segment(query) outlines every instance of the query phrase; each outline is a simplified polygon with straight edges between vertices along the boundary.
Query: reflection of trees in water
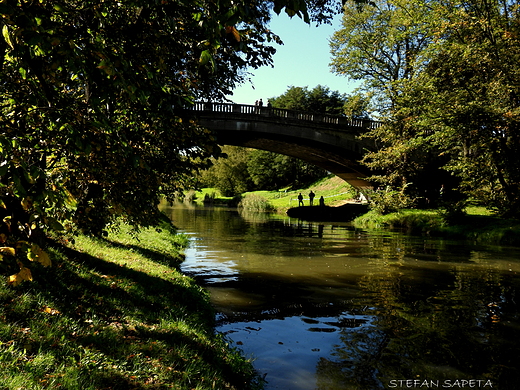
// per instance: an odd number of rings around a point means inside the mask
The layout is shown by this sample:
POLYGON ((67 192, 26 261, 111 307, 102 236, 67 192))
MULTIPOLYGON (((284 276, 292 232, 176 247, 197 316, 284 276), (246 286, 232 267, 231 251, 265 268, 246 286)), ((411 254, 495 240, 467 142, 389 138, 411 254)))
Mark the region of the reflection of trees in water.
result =
POLYGON ((355 390, 378 389, 382 388, 381 384, 377 377, 378 373, 378 361, 380 360, 381 354, 387 345, 388 339, 384 332, 381 331, 371 324, 355 329, 345 329, 341 331, 341 338, 342 346, 335 349, 334 355, 334 360, 321 357, 317 365, 317 385, 319 390, 355 390))
POLYGON ((302 222, 297 220, 261 221, 251 215, 241 219, 234 211, 226 209, 216 211, 195 209, 176 214, 176 218, 191 218, 199 232, 211 228, 211 238, 232 250, 261 255, 248 257, 248 273, 241 274, 235 287, 262 297, 268 292, 263 306, 245 309, 244 314, 256 318, 282 318, 286 315, 334 316, 337 310, 354 313, 356 306, 369 305, 370 310, 363 314, 376 318, 368 324, 352 327, 335 325, 341 334, 341 345, 334 348, 334 356, 321 359, 317 365, 318 389, 367 389, 388 388, 390 379, 424 379, 441 381, 445 379, 492 379, 496 389, 514 389, 520 369, 516 361, 520 351, 520 303, 516 293, 520 284, 520 277, 513 272, 501 271, 483 249, 442 240, 413 237, 387 231, 377 234, 322 225, 302 222), (338 302, 338 296, 325 296, 324 302, 336 300, 333 307, 312 301, 313 293, 322 287, 321 279, 314 281, 311 274, 289 278, 284 267, 275 275, 277 256, 291 259, 303 250, 328 256, 338 264, 351 258, 367 265, 362 272, 327 277, 340 285, 343 295, 347 286, 353 293, 344 295, 345 302, 338 302), (266 269, 263 254, 273 255, 266 269))
POLYGON ((192 230, 202 232, 210 230, 211 239, 218 240, 221 248, 259 254, 265 254, 287 256, 295 255, 302 248, 301 241, 293 239, 310 240, 310 250, 315 251, 326 249, 330 244, 324 241, 313 239, 322 238, 326 235, 333 233, 338 239, 347 240, 355 235, 355 229, 349 226, 342 226, 338 228, 334 226, 302 221, 297 219, 288 219, 284 217, 277 219, 266 213, 251 212, 243 211, 239 213, 236 209, 231 209, 227 207, 213 207, 187 206, 183 204, 177 204, 172 208, 164 207, 163 210, 176 226, 191 226, 192 230))
POLYGON ((420 379, 439 381, 440 385, 446 380, 477 379, 491 379, 494 388, 505 389, 515 388, 520 369, 516 360, 520 349, 518 333, 519 313, 516 292, 519 282, 518 277, 505 274, 491 268, 452 265, 443 271, 428 270, 434 275, 422 275, 422 269, 366 275, 360 284, 377 304, 368 312, 377 316, 377 320, 357 329, 341 329, 341 346, 336 347, 332 359, 321 358, 317 366, 318 388, 322 390, 343 389, 368 389, 389 388, 390 380, 401 379, 420 379))

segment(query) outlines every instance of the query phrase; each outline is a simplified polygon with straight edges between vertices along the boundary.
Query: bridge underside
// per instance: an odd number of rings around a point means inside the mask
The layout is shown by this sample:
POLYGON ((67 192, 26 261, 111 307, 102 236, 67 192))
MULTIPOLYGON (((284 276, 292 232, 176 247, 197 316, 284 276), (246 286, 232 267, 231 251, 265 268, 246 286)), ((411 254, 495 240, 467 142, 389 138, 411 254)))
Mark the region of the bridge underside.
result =
POLYGON ((357 162, 361 157, 361 153, 349 152, 341 148, 302 138, 291 137, 286 135, 269 133, 243 132, 221 130, 218 131, 217 140, 221 144, 247 147, 269 151, 294 157, 303 160, 326 170, 336 175, 355 187, 362 188, 371 188, 372 186, 369 182, 365 180, 368 174, 367 170, 357 162))
POLYGON ((370 174, 367 168, 359 163, 366 149, 371 149, 374 145, 365 140, 359 140, 357 136, 366 129, 358 126, 334 127, 329 124, 311 123, 303 121, 296 121, 269 115, 256 115, 228 112, 198 111, 196 116, 197 122, 202 126, 214 131, 217 137, 217 143, 224 145, 243 146, 270 151, 298 158, 322 168, 336 175, 357 188, 372 188, 372 184, 365 180, 370 174))
POLYGON ((322 168, 338 176, 357 188, 371 188, 372 184, 365 179, 372 174, 367 168, 359 163, 366 150, 375 150, 375 144, 367 138, 359 139, 359 135, 371 129, 379 127, 381 123, 368 120, 361 120, 288 110, 233 104, 205 102, 197 102, 193 108, 184 112, 187 118, 195 119, 201 126, 214 131, 219 144, 242 146, 265 150, 298 158, 322 168))

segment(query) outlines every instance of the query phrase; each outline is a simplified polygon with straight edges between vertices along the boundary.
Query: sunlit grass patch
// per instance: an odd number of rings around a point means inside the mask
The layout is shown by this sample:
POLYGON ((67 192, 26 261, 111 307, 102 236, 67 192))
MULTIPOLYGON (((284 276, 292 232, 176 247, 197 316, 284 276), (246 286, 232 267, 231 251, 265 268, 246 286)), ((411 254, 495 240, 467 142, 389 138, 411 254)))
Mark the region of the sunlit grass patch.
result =
POLYGON ((170 229, 146 229, 135 235, 127 226, 123 226, 104 240, 80 236, 76 238, 74 245, 62 246, 57 244, 48 250, 53 258, 55 266, 34 275, 34 282, 26 282, 15 288, 0 284, 0 381, 2 389, 53 389, 64 388, 73 390, 98 389, 190 389, 194 388, 245 389, 256 387, 255 373, 251 365, 236 351, 229 348, 224 339, 213 332, 214 314, 209 303, 208 293, 176 268, 182 259, 180 251, 188 243, 183 235, 173 235, 170 229))
POLYGON ((356 218, 353 222, 356 227, 368 229, 395 228, 402 229, 407 233, 443 236, 457 238, 463 238, 482 243, 497 244, 520 245, 520 221, 501 219, 488 214, 482 215, 482 209, 478 209, 467 215, 461 217, 456 221, 448 224, 440 210, 402 210, 398 212, 382 215, 374 211, 370 211, 366 214, 356 218))

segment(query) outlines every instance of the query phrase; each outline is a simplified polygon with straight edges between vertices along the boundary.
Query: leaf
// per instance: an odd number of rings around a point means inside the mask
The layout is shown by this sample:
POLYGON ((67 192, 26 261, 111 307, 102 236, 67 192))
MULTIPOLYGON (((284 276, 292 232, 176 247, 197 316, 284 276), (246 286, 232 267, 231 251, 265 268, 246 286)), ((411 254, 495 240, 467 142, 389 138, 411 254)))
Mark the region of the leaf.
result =
POLYGON ((56 219, 52 217, 47 217, 45 220, 45 222, 52 230, 57 231, 62 231, 65 229, 63 225, 56 219))
POLYGON ((28 256, 29 260, 38 262, 44 266, 47 267, 47 266, 51 266, 52 264, 51 260, 48 254, 44 251, 36 244, 32 244, 30 251, 28 252, 28 256))
POLYGON ((234 27, 236 26, 226 26, 225 30, 227 34, 232 34, 233 36, 237 42, 240 42, 241 39, 240 34, 236 28, 234 27))
POLYGON ((0 247, 0 253, 1 255, 14 256, 16 252, 15 253, 15 249, 11 247, 0 247))
POLYGON ((56 4, 53 6, 56 11, 61 12, 65 12, 63 13, 67 12, 67 9, 60 4, 56 4))
POLYGON ((43 309, 43 312, 53 315, 60 314, 60 311, 56 309, 51 308, 47 306, 46 305, 43 309))
POLYGON ((24 80, 27 78, 27 70, 22 67, 21 68, 20 66, 19 71, 21 75, 24 80))
POLYGON ((207 50, 205 50, 201 53, 199 62, 200 60, 201 65, 205 65, 206 64, 213 59, 209 51, 207 50))
POLYGON ((32 197, 29 196, 24 198, 23 199, 21 202, 22 208, 27 211, 27 210, 31 208, 33 204, 32 197))
POLYGON ((16 286, 23 282, 24 281, 31 281, 33 280, 32 275, 30 269, 26 268, 22 264, 19 272, 8 277, 8 284, 11 285, 16 286))
POLYGON ((7 42, 12 49, 14 49, 14 46, 11 39, 9 30, 7 26, 8 25, 4 25, 2 29, 2 33, 6 42, 7 42))

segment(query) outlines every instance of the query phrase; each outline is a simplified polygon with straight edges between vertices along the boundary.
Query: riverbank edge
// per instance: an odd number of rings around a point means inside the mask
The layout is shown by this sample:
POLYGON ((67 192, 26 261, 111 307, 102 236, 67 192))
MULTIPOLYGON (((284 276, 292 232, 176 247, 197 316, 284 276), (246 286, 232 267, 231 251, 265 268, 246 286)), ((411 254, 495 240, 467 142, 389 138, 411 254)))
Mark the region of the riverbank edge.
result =
POLYGON ((44 268, 32 264, 33 281, 14 286, 0 285, 0 380, 3 389, 49 389, 66 388, 70 390, 125 389, 261 389, 261 383, 250 361, 244 358, 240 351, 230 347, 224 337, 214 331, 214 312, 209 300, 209 293, 193 280, 179 271, 188 242, 187 236, 177 234, 166 222, 160 229, 144 229, 134 235, 128 226, 124 225, 104 239, 79 236, 73 241, 53 241, 46 250, 53 260, 53 267, 44 268))
POLYGON ((490 215, 486 215, 485 207, 469 207, 468 215, 447 222, 442 210, 438 209, 423 210, 413 209, 406 209, 398 212, 385 215, 380 215, 372 210, 356 218, 350 218, 350 212, 348 218, 341 219, 341 207, 353 203, 356 192, 350 185, 334 175, 330 175, 317 181, 307 188, 284 191, 258 191, 245 193, 235 198, 222 198, 215 188, 206 188, 197 193, 197 199, 200 204, 230 206, 236 206, 239 200, 250 195, 264 198, 270 204, 264 211, 275 209, 278 215, 297 214, 298 219, 307 220, 306 213, 311 216, 308 220, 312 221, 332 222, 350 222, 356 227, 362 229, 399 229, 411 234, 471 240, 475 242, 493 245, 507 245, 520 246, 520 221, 500 218, 490 215), (316 203, 320 196, 325 195, 326 210, 329 217, 321 217, 316 206, 310 207, 306 195, 311 189, 316 195, 316 203), (303 194, 305 207, 299 208, 297 197, 299 193, 303 194), (333 219, 326 221, 322 219, 333 219))
POLYGON ((481 244, 502 245, 520 246, 520 221, 500 218, 489 215, 467 215, 461 216, 455 221, 447 222, 442 210, 417 210, 405 209, 398 212, 382 215, 372 211, 355 218, 352 222, 355 228, 366 229, 380 229, 385 228, 402 230, 409 234, 441 237, 470 240, 481 244))

